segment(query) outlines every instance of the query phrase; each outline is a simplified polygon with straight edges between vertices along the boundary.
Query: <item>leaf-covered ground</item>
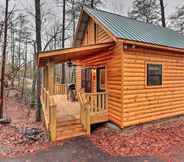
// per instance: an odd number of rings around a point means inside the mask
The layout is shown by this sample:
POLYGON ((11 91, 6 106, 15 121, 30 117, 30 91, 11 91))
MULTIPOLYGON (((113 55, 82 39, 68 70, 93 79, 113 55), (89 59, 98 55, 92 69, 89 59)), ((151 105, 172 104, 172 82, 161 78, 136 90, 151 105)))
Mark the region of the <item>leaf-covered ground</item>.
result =
POLYGON ((9 157, 20 156, 27 153, 33 153, 47 148, 53 145, 49 141, 47 137, 47 134, 42 124, 43 123, 35 122, 35 111, 28 106, 23 103, 19 96, 16 92, 14 92, 9 94, 11 95, 7 98, 6 98, 4 111, 4 115, 10 117, 12 121, 11 122, 10 124, 4 125, 0 124, 0 128, 1 132, 0 133, 0 157, 9 157), (22 129, 27 128, 25 127, 32 128, 38 128, 43 131, 39 139, 35 141, 35 140, 31 141, 24 138, 21 132, 22 129))
MULTIPOLYGON (((155 156, 167 161, 180 161, 184 160, 184 118, 182 117, 164 122, 158 122, 155 124, 146 125, 123 130, 114 130, 106 126, 99 127, 94 131, 89 139, 99 148, 113 156, 123 155, 122 156, 155 156)), ((10 95, 10 97, 6 98, 6 106, 4 112, 7 116, 11 118, 12 122, 7 125, 0 125, 0 158, 7 157, 11 157, 20 156, 29 153, 34 153, 39 151, 44 150, 54 145, 62 145, 62 143, 58 143, 54 144, 50 143, 47 137, 47 134, 42 124, 35 122, 35 111, 28 106, 24 104, 16 93, 14 93, 10 95), (21 134, 18 130, 26 127, 33 128, 40 128, 43 132, 42 136, 36 141, 25 141, 21 134)))
POLYGON ((168 121, 154 124, 147 126, 135 127, 131 129, 125 129, 125 131, 114 131, 106 126, 100 128, 95 131, 90 138, 92 142, 98 146, 101 149, 110 154, 114 156, 119 155, 126 156, 124 155, 133 156, 139 156, 146 155, 155 156, 167 161, 184 161, 184 121, 183 117, 168 121))

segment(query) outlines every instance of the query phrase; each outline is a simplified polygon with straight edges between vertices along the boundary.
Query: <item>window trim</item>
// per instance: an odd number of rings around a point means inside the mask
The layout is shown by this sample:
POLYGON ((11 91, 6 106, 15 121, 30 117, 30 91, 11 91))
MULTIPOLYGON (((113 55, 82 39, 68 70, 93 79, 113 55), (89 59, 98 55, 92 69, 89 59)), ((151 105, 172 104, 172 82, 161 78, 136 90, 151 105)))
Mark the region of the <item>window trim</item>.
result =
POLYGON ((164 64, 159 62, 145 62, 145 87, 148 88, 163 88, 164 82, 164 64), (161 79, 161 85, 148 85, 148 65, 150 64, 161 65, 162 69, 162 79, 161 77, 162 81, 161 79))

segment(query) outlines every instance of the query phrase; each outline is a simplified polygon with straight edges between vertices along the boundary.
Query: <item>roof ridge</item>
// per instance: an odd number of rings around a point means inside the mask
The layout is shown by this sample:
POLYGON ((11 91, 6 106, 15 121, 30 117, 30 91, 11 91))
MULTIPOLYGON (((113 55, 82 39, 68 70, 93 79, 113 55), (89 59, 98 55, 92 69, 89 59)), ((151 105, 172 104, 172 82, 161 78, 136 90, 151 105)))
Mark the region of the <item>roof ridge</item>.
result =
POLYGON ((86 8, 92 10, 94 10, 102 12, 106 12, 106 13, 118 16, 125 18, 129 20, 144 24, 150 25, 156 27, 158 27, 164 30, 168 30, 174 32, 176 32, 178 34, 182 34, 182 35, 184 34, 180 33, 179 32, 167 27, 163 27, 160 25, 149 23, 147 23, 143 21, 134 19, 127 16, 121 15, 117 13, 115 13, 108 11, 97 8, 92 8, 88 6, 84 6, 84 10, 86 8))

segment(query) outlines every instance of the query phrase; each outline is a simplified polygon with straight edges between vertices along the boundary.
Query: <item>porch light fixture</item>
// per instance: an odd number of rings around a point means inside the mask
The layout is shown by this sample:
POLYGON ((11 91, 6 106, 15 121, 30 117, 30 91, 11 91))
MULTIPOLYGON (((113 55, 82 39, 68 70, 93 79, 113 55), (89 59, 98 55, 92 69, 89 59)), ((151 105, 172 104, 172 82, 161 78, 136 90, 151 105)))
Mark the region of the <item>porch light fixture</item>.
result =
POLYGON ((68 67, 77 66, 79 65, 73 64, 71 60, 68 60, 67 63, 68 67))
POLYGON ((73 64, 71 60, 68 60, 67 63, 68 67, 72 67, 73 64))

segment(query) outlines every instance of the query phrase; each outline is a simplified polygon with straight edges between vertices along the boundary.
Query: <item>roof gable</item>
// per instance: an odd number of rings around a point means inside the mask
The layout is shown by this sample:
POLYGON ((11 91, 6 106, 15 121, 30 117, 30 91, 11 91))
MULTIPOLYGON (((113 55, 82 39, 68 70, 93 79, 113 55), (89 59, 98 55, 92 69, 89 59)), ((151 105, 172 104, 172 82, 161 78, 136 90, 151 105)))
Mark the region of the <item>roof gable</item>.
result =
MULTIPOLYGON (((81 44, 84 39, 84 38, 86 35, 86 31, 88 30, 89 24, 92 20, 95 23, 97 32, 96 35, 97 33, 96 37, 98 37, 98 32, 103 32, 104 36, 108 39, 107 42, 116 41, 117 41, 116 37, 102 24, 94 17, 88 13, 85 9, 82 9, 80 15, 76 31, 75 36, 73 43, 73 46, 76 47, 80 47, 81 44), (109 41, 110 40, 112 41, 109 41)), ((97 40, 96 44, 100 43, 104 43, 107 41, 102 42, 97 40)))
POLYGON ((84 11, 96 19, 109 31, 116 37, 121 39, 137 41, 147 43, 158 45, 175 48, 184 49, 184 36, 181 34, 172 30, 167 28, 163 28, 159 26, 138 21, 122 16, 104 11, 95 9, 88 8, 84 8, 84 11))

